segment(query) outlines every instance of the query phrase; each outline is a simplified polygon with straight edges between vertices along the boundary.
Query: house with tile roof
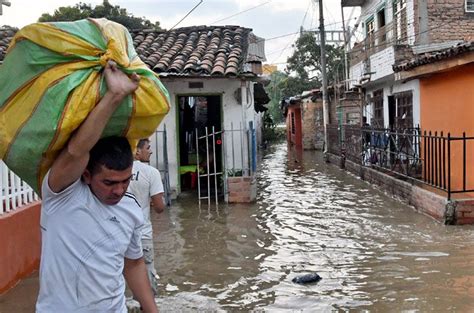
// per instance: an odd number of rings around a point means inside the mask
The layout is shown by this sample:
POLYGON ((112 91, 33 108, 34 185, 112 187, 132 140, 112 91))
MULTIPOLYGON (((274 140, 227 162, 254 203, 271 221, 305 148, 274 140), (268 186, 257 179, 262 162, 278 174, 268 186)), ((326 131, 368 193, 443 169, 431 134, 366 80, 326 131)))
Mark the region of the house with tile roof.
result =
POLYGON ((131 33, 136 50, 142 60, 154 71, 159 74, 162 81, 170 93, 171 101, 170 111, 160 126, 158 132, 162 132, 166 129, 166 146, 161 135, 153 140, 157 150, 155 162, 160 163, 165 161, 163 153, 167 153, 167 164, 155 164, 160 168, 167 168, 170 188, 175 195, 186 189, 194 189, 201 185, 209 186, 206 179, 202 177, 203 185, 196 181, 195 173, 211 176, 220 191, 224 191, 225 187, 219 184, 220 178, 215 179, 217 175, 224 175, 228 172, 250 175, 255 168, 256 154, 261 132, 263 104, 269 101, 260 82, 262 71, 262 62, 265 61, 264 40, 254 35, 251 29, 238 26, 196 26, 175 29, 162 32, 142 30, 131 33))
MULTIPOLYGON (((171 97, 171 109, 152 140, 157 158, 151 161, 165 173, 167 186, 177 195, 184 189, 195 189, 199 186, 225 195, 227 186, 223 183, 228 172, 251 177, 233 177, 242 181, 231 184, 238 187, 254 187, 252 176, 256 168, 256 157, 262 113, 265 109, 264 104, 269 101, 261 83, 262 63, 265 59, 264 40, 254 35, 250 29, 237 26, 198 26, 175 29, 167 32, 141 31, 131 32, 135 48, 142 60, 154 71, 159 74, 171 97)), ((11 288, 20 280, 38 269, 40 253, 39 219, 41 203, 37 195, 0 160, 0 236, 4 239, 0 243, 1 259, 0 284, 0 294, 11 288)), ((0 28, 0 67, 8 47, 18 28, 0 28)), ((249 201, 250 197, 240 197, 237 191, 233 201, 249 201)))
MULTIPOLYGON (((262 63, 265 59, 264 40, 254 35, 251 29, 238 26, 195 26, 162 31, 146 30, 130 31, 134 46, 139 56, 150 69, 159 74, 161 80, 169 92, 171 100, 170 111, 161 124, 152 142, 156 157, 151 163, 164 171, 169 189, 175 195, 186 189, 195 189, 198 185, 195 173, 211 176, 212 180, 223 181, 218 175, 224 175, 228 172, 250 175, 255 170, 257 148, 261 139, 262 113, 266 109, 263 105, 269 101, 261 83, 262 63)), ((0 29, 0 63, 3 58, 16 29, 0 29)), ((215 183, 222 195, 225 188, 221 183, 215 183)), ((206 179, 203 178, 205 187, 210 187, 206 179)))

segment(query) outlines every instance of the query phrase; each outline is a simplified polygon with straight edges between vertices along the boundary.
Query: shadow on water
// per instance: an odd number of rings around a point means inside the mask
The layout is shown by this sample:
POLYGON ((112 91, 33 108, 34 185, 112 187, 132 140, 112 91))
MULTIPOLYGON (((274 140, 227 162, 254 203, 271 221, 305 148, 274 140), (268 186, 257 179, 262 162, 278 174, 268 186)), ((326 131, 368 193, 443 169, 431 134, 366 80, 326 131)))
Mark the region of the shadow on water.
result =
MULTIPOLYGON (((152 214, 155 232, 156 262, 160 279, 160 296, 158 300, 161 312, 192 311, 271 311, 290 310, 303 311, 366 310, 379 312, 418 311, 422 312, 471 311, 474 301, 474 235, 472 226, 447 227, 417 213, 413 209, 393 200, 356 177, 324 162, 321 153, 289 150, 284 143, 269 148, 261 161, 258 177, 258 198, 256 203, 245 205, 199 206, 195 197, 184 196, 161 215, 152 214), (295 276, 317 272, 323 279, 316 284, 298 285, 291 281, 295 276)), ((0 298, 0 312, 32 312, 32 310, 4 311, 20 301, 31 281, 30 279, 0 298)))

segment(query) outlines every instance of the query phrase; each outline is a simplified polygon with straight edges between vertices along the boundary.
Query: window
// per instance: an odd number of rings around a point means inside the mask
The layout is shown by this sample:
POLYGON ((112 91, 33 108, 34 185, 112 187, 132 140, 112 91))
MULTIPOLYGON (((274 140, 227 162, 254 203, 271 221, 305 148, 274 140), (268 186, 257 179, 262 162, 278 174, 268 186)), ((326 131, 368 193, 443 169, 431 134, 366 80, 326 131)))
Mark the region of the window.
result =
POLYGON ((378 43, 382 43, 386 41, 386 31, 384 28, 386 24, 385 15, 385 9, 383 8, 377 12, 377 28, 379 35, 377 36, 378 38, 378 43))
POLYGON ((381 88, 380 90, 374 91, 372 100, 374 113, 371 123, 372 127, 378 128, 382 128, 384 127, 383 96, 383 91, 381 88))
POLYGON ((374 35, 375 31, 375 22, 373 17, 366 22, 366 35, 368 47, 366 48, 373 48, 375 44, 375 39, 374 35))
POLYGON ((466 6, 465 8, 466 12, 473 12, 474 14, 474 0, 465 0, 466 2, 466 6))
POLYGON ((394 19, 394 25, 395 37, 398 43, 407 43, 407 25, 406 0, 396 0, 393 4, 394 19))
POLYGON ((395 96, 397 113, 396 116, 396 127, 400 129, 401 128, 413 128, 413 113, 412 92, 410 91, 400 93, 393 95, 395 96))

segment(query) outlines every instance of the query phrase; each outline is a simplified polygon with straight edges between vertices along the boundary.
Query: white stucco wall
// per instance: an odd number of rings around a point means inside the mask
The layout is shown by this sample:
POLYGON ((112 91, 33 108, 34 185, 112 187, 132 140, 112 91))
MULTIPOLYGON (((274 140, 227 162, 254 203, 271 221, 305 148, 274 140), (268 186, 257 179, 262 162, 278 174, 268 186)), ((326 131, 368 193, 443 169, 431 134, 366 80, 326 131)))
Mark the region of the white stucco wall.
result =
POLYGON ((350 67, 349 75, 350 79, 350 88, 352 88, 355 86, 353 85, 359 84, 360 80, 362 77, 364 73, 364 63, 362 62, 360 62, 355 65, 350 67))
MULTIPOLYGON (((248 81, 242 81, 238 79, 202 79, 166 78, 161 80, 169 92, 171 103, 170 111, 165 117, 158 128, 158 131, 162 131, 166 126, 167 136, 168 164, 171 192, 180 193, 179 186, 178 168, 179 164, 178 147, 178 136, 176 102, 178 96, 220 95, 222 103, 222 125, 225 132, 224 137, 225 157, 225 166, 229 169, 233 164, 240 169, 244 163, 244 168, 248 168, 248 159, 247 138, 240 138, 240 132, 234 132, 234 153, 232 153, 232 140, 230 133, 231 125, 236 130, 240 128, 247 130, 250 120, 256 125, 254 106, 253 87, 253 83, 248 81), (188 88, 189 82, 203 82, 203 88, 188 88), (239 103, 234 94, 238 88, 242 100, 242 104, 239 103)), ((158 138, 152 137, 152 148, 155 154, 151 159, 151 164, 156 166, 156 156, 158 156, 158 168, 163 168, 163 149, 161 141, 160 133, 158 133, 158 138)))
POLYGON ((370 56, 370 71, 374 74, 371 74, 371 82, 385 77, 394 73, 392 67, 394 63, 395 59, 394 52, 394 48, 391 46, 383 50, 370 56))
MULTIPOLYGON (((401 92, 410 91, 412 92, 413 110, 413 122, 414 126, 420 125, 420 99, 419 84, 419 80, 412 80, 405 83, 400 83, 396 82, 392 84, 369 89, 366 90, 366 94, 373 96, 374 91, 381 89, 383 89, 384 123, 384 127, 389 127, 389 114, 388 97, 401 92)), ((369 123, 374 114, 372 105, 366 105, 364 109, 364 113, 368 118, 369 123)))

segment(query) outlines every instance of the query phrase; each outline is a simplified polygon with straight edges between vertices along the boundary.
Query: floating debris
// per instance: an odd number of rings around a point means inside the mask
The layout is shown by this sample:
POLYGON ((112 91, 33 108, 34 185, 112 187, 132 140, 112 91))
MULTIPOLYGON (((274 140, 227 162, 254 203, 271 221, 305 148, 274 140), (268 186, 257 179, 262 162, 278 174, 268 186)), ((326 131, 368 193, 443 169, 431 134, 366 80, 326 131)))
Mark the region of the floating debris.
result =
POLYGON ((321 276, 320 276, 316 273, 310 273, 300 276, 294 277, 292 280, 292 282, 299 284, 307 284, 319 282, 322 278, 321 276))

